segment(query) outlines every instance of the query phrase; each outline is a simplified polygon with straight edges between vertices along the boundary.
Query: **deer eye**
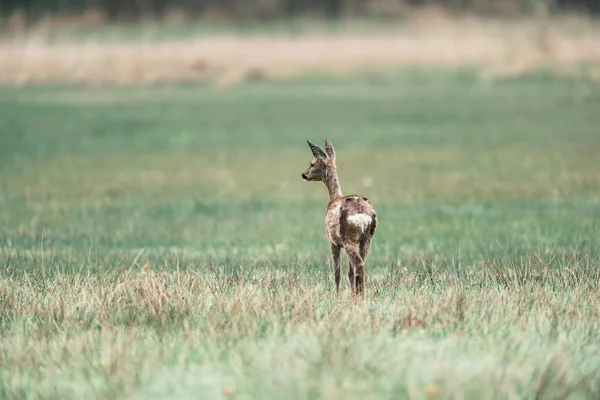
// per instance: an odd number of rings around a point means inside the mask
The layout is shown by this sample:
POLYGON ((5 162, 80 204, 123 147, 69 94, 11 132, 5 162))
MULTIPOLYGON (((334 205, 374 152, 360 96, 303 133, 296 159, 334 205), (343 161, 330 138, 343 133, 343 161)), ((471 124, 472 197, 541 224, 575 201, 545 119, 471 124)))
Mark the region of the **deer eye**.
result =
POLYGON ((311 168, 315 166, 313 165, 315 164, 311 163, 309 165, 311 168))

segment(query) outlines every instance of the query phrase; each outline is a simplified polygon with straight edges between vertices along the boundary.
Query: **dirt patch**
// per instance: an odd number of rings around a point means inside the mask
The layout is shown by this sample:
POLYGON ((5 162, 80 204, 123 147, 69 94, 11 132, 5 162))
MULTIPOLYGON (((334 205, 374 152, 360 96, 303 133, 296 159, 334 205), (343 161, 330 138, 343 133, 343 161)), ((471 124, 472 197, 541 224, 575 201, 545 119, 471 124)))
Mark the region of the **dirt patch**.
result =
POLYGON ((289 79, 308 73, 316 72, 338 74, 388 67, 477 67, 487 77, 522 74, 543 66, 553 65, 564 71, 564 66, 591 64, 591 76, 600 77, 600 29, 592 27, 573 29, 563 22, 552 24, 542 47, 539 43, 539 34, 535 22, 511 22, 468 20, 424 22, 398 29, 374 34, 324 34, 287 37, 260 36, 246 37, 234 36, 202 37, 164 41, 68 43, 53 44, 33 38, 0 41, 0 82, 11 84, 23 84, 39 82, 83 83, 91 85, 114 84, 137 84, 209 80, 226 86, 249 80, 289 79))

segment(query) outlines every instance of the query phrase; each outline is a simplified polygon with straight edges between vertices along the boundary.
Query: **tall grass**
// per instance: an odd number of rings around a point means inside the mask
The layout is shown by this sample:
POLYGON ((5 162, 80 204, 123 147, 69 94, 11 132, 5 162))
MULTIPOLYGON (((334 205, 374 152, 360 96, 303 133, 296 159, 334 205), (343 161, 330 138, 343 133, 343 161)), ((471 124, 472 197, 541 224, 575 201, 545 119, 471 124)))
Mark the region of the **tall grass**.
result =
POLYGON ((438 264, 424 260, 407 263, 380 263, 367 274, 368 302, 354 302, 347 292, 335 297, 329 269, 323 259, 283 264, 234 260, 214 264, 207 260, 185 259, 157 268, 151 265, 106 269, 91 273, 74 265, 74 271, 64 272, 65 264, 25 273, 10 265, 4 268, 0 285, 3 371, 1 376, 3 396, 78 398, 135 397, 219 397, 231 392, 245 398, 290 397, 448 398, 453 397, 503 398, 596 397, 600 390, 600 373, 596 355, 600 346, 598 315, 599 274, 597 253, 555 253, 524 258, 494 257, 475 265, 465 266, 451 259, 438 264))

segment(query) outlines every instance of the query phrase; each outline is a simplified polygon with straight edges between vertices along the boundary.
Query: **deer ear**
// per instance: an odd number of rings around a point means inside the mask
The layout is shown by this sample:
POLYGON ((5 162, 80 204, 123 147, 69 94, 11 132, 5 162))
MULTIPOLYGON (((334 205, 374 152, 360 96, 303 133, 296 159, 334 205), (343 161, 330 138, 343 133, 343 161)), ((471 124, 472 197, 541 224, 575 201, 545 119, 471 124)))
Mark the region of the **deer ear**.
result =
POLYGON ((335 150, 332 143, 329 139, 326 139, 325 142, 325 146, 324 148, 327 155, 328 156, 333 160, 335 159, 335 150))
POLYGON ((312 151, 313 155, 317 158, 321 160, 325 160, 327 157, 326 153, 317 145, 308 140, 307 141, 307 142, 312 151))

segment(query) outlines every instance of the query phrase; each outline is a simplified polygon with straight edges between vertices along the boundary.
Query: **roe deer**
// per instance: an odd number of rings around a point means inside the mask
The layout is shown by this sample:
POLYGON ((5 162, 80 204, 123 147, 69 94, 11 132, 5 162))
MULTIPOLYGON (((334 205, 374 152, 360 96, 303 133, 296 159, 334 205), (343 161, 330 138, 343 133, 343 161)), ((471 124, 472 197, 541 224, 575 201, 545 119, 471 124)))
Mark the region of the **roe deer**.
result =
POLYGON ((324 150, 307 139, 307 142, 314 156, 309 167, 302 175, 303 181, 319 181, 325 183, 329 193, 330 200, 327 206, 325 218, 326 233, 330 242, 334 268, 336 292, 339 292, 339 288, 341 276, 341 252, 342 246, 347 254, 349 268, 348 273, 352 294, 364 297, 365 287, 365 263, 371 249, 371 245, 378 223, 375 210, 367 198, 359 195, 343 195, 340 187, 336 165, 336 157, 334 148, 330 140, 326 138, 324 150))

